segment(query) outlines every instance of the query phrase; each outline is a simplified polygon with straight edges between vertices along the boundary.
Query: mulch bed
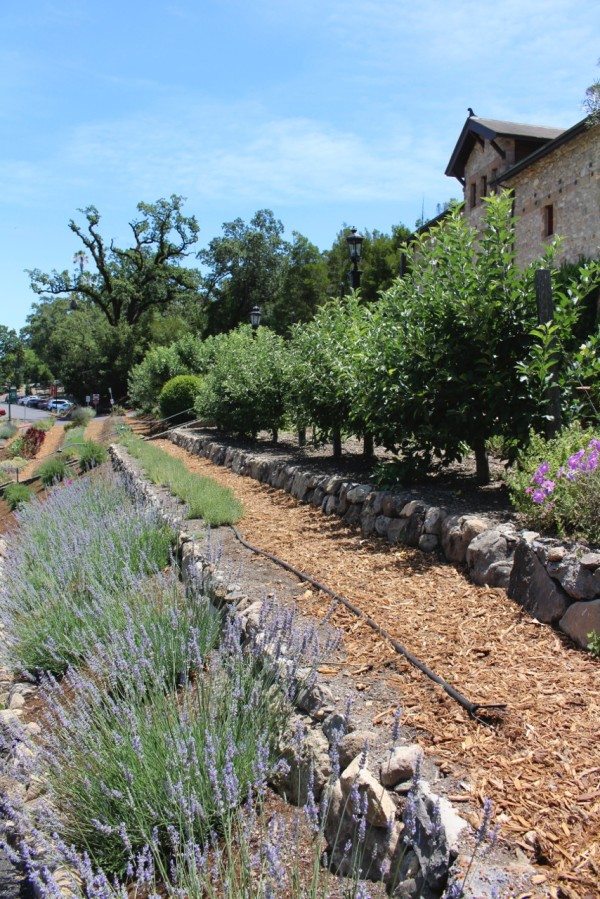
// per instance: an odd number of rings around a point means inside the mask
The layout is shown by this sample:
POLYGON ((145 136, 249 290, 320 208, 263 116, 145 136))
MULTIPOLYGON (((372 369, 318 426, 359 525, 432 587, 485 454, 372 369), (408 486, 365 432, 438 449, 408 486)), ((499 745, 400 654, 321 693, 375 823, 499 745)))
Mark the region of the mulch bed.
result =
MULTIPOLYGON (((384 692, 391 708, 403 705, 403 724, 416 729, 419 741, 449 775, 463 777, 466 769, 480 803, 486 795, 492 799, 504 833, 546 870, 552 896, 596 898, 600 871, 600 764, 597 751, 600 714, 600 664, 549 627, 530 619, 502 590, 471 585, 461 570, 411 548, 390 545, 377 538, 364 539, 358 532, 285 494, 192 455, 163 439, 156 442, 190 468, 234 489, 246 509, 238 528, 249 541, 289 561, 355 602, 408 648, 473 701, 507 703, 507 713, 491 728, 470 720, 459 706, 394 652, 388 644, 343 608, 336 609, 331 622, 342 630, 348 659, 345 674, 353 678, 358 690, 384 692)), ((302 611, 320 618, 330 607, 330 599, 306 588, 298 600, 302 611)), ((381 725, 390 721, 378 713, 381 725)))

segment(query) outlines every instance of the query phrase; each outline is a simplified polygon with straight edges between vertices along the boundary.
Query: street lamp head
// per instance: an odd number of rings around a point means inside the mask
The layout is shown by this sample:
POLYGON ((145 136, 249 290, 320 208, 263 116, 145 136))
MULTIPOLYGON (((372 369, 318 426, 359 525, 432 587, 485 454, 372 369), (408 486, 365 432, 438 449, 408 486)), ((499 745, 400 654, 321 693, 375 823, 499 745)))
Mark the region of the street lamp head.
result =
POLYGON ((261 308, 256 304, 252 309, 250 313, 250 321, 253 329, 255 330, 259 327, 262 313, 261 308))
POLYGON ((356 228, 352 228, 350 233, 346 238, 348 246, 350 257, 353 263, 358 263, 362 254, 362 246, 364 239, 364 237, 358 233, 356 228))

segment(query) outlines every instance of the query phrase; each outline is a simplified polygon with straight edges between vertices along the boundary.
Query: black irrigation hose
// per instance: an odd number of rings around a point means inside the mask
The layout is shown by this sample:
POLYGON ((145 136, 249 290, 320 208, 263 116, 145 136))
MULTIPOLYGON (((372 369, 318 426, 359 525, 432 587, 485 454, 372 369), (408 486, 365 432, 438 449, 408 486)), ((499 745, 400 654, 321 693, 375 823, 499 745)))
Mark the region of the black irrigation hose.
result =
POLYGON ((360 609, 344 596, 337 593, 311 576, 273 554, 251 544, 243 538, 235 527, 230 526, 235 536, 241 544, 251 551, 264 557, 297 576, 301 580, 311 584, 320 591, 328 595, 337 602, 341 603, 370 627, 391 644, 395 651, 403 656, 416 668, 441 687, 449 696, 466 710, 471 717, 481 723, 489 725, 494 722, 478 712, 486 710, 505 710, 507 705, 503 703, 485 704, 472 702, 436 673, 407 649, 372 618, 360 609))

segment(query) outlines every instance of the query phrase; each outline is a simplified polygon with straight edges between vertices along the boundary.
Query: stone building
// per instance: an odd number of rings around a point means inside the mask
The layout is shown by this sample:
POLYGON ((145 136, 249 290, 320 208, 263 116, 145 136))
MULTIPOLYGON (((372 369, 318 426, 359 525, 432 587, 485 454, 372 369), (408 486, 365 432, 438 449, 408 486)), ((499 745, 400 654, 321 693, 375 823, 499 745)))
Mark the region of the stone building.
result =
POLYGON ((561 236, 562 242, 556 258, 558 262, 576 262, 583 258, 598 258, 600 254, 600 125, 590 127, 587 119, 566 130, 481 118, 472 114, 466 121, 445 173, 459 180, 464 189, 464 213, 476 228, 480 225, 483 212, 482 198, 492 191, 507 188, 513 192, 516 221, 517 258, 520 265, 526 265, 543 253, 546 244, 556 236, 561 236))

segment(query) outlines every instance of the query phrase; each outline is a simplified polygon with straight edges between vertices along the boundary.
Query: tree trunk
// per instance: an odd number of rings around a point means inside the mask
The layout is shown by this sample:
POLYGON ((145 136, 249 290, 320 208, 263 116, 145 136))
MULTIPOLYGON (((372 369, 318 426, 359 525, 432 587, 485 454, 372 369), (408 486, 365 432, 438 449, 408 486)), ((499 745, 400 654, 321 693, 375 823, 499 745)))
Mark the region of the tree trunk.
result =
POLYGON ((333 457, 336 459, 340 459, 342 455, 342 442, 340 428, 336 427, 333 431, 333 457))
POLYGON ((473 445, 476 462, 476 477, 479 484, 488 484, 490 480, 490 473, 488 457, 484 440, 477 440, 473 445))
POLYGON ((272 434, 273 444, 277 445, 278 441, 278 430, 274 428, 272 434))
POLYGON ((374 442, 373 435, 369 432, 365 432, 363 439, 363 456, 366 458, 372 458, 374 454, 374 442))
POLYGON ((298 428, 298 443, 299 447, 304 447, 306 444, 306 427, 298 428))

